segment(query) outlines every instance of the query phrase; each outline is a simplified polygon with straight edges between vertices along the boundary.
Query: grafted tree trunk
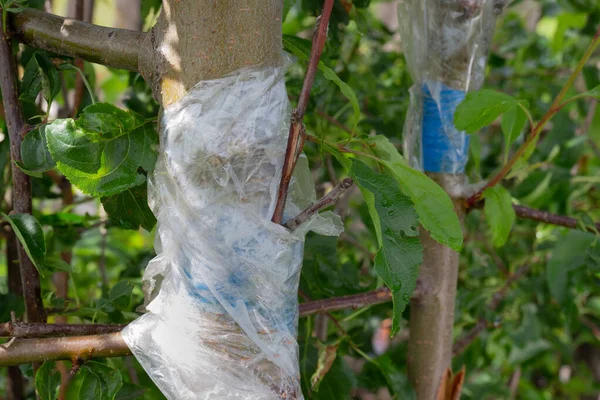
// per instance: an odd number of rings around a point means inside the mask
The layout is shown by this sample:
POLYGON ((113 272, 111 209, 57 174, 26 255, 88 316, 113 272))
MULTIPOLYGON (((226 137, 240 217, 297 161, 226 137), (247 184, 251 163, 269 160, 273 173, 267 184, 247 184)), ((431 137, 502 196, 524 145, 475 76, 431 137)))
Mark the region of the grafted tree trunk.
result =
POLYGON ((256 65, 274 65, 281 62, 282 40, 282 2, 277 0, 163 0, 163 7, 159 20, 146 39, 144 50, 140 55, 139 65, 143 76, 152 86, 156 98, 165 106, 174 102, 199 81, 218 78, 244 67, 256 65))
MULTIPOLYGON (((408 347, 408 370, 419 400, 431 400, 435 399, 441 379, 447 368, 451 368, 453 336, 454 313, 457 284, 459 261, 460 254, 432 239, 427 231, 423 230, 420 236, 424 250, 424 259, 419 271, 418 285, 421 289, 420 296, 411 299, 410 332, 408 347)), ((465 177, 461 175, 430 174, 450 195, 455 205, 455 209, 462 223, 464 215, 463 201, 460 197, 460 192, 464 185, 465 177)))

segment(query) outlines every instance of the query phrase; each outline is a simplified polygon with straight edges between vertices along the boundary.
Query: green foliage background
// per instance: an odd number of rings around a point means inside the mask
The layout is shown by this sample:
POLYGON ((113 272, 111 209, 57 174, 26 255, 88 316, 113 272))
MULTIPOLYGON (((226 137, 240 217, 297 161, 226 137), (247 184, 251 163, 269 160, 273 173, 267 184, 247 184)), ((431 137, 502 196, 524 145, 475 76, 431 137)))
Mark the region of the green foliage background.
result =
MULTIPOLYGON (((517 398, 530 400, 596 398, 600 390, 600 246, 594 233, 584 232, 590 221, 600 221, 600 112, 594 112, 595 102, 586 96, 569 103, 551 121, 528 161, 519 163, 502 187, 485 193, 490 206, 467 214, 464 244, 456 234, 455 219, 448 215, 442 227, 428 226, 427 214, 444 212, 448 204, 432 204, 438 197, 425 179, 408 173, 394 147, 401 150, 403 123, 409 103, 410 78, 396 33, 378 19, 378 1, 356 1, 349 12, 336 1, 328 40, 305 120, 308 134, 315 138, 305 146, 320 195, 343 177, 352 176, 359 186, 335 208, 344 217, 346 232, 339 240, 308 235, 300 290, 313 300, 370 291, 388 284, 395 293, 394 309, 392 303, 333 313, 344 329, 344 333, 328 322, 325 337, 312 334, 324 320, 312 317, 300 319, 299 336, 302 380, 305 396, 314 399, 350 399, 364 391, 376 393, 384 389, 400 400, 414 398, 406 378, 406 320, 422 251, 415 235, 419 221, 443 242, 462 251, 454 333, 458 338, 483 318, 489 328, 452 362, 455 369, 467 368, 463 399, 509 399, 511 381, 518 370, 517 398), (582 229, 574 230, 522 220, 507 224, 514 217, 505 206, 510 201, 579 219, 582 229), (529 272, 512 285, 498 309, 491 311, 487 305, 509 276, 526 264, 529 272), (311 377, 328 351, 338 354, 325 376, 315 376, 319 388, 311 387, 311 377), (384 321, 391 318, 397 335, 389 341, 384 321), (387 352, 377 355, 373 344, 387 344, 387 352), (340 144, 355 153, 341 153, 340 144), (421 187, 430 196, 417 196, 421 187), (411 217, 401 221, 392 214, 411 217)), ((145 203, 145 175, 152 169, 156 146, 154 132, 158 107, 145 83, 137 74, 85 65, 83 71, 95 95, 85 94, 82 110, 68 128, 56 128, 64 119, 28 133, 24 143, 24 165, 19 166, 33 175, 35 222, 5 216, 36 240, 30 244, 42 277, 44 301, 53 314, 68 316, 69 322, 124 323, 133 320, 142 301, 141 276, 152 255, 154 220, 145 203), (89 177, 89 172, 77 167, 79 157, 105 152, 95 170, 110 169, 124 139, 139 147, 138 158, 117 170, 117 178, 89 177), (63 206, 59 188, 48 172, 58 169, 77 186, 74 206, 63 206), (69 299, 57 298, 49 275, 56 270, 70 272, 69 299), (73 251, 70 265, 59 262, 61 253, 73 251), (116 133, 100 140, 97 134, 105 130, 116 133), (94 102, 96 98, 129 111, 94 102), (78 152, 70 154, 63 148, 77 146, 78 152), (46 240, 39 245, 40 226, 46 240)), ((600 23, 600 3, 594 0, 515 1, 498 20, 485 87, 511 96, 526 105, 535 121, 540 119, 576 65, 600 23)), ((70 386, 69 398, 96 399, 161 399, 161 395, 134 359, 109 359, 85 363, 70 386)), ((19 59, 24 71, 22 97, 28 123, 38 125, 50 115, 37 93, 60 109, 65 105, 60 79, 68 91, 74 88, 76 72, 70 60, 25 47, 19 59)), ((513 106, 501 122, 461 119, 465 129, 485 127, 473 136, 467 175, 473 183, 492 175, 523 140, 521 107, 513 106)), ((298 59, 289 69, 287 84, 290 99, 297 100, 302 84, 311 31, 322 4, 319 0, 285 0, 284 47, 298 59)), ((9 321, 10 311, 23 312, 22 300, 7 291, 5 257, 0 265, 0 322, 9 321)), ((569 96, 589 90, 600 85, 600 55, 596 53, 587 63, 569 96)), ((34 381, 42 399, 53 399, 60 379, 47 363, 34 381)), ((0 142, 0 191, 5 192, 11 183, 7 135, 0 142)), ((160 1, 144 0, 141 5, 146 27, 151 25, 160 1)), ((10 212, 6 196, 1 196, 0 212, 10 212)), ((5 390, 5 376, 0 374, 0 394, 5 390)), ((28 398, 34 399, 34 384, 28 385, 28 398)), ((31 366, 21 367, 26 376, 32 378, 31 366)))

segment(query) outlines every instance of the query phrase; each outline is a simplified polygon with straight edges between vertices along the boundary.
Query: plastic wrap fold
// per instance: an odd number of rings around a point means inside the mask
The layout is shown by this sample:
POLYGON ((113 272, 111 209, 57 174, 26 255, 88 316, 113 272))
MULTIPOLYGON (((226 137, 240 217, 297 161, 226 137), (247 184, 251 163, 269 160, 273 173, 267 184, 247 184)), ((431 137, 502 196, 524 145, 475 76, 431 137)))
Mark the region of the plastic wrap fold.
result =
MULTIPOLYGON (((200 82, 178 102, 165 109, 161 121, 161 146, 158 163, 149 181, 149 203, 158 220, 156 247, 158 256, 149 263, 144 276, 147 299, 146 313, 122 331, 125 341, 150 376, 169 399, 301 399, 296 335, 298 315, 297 291, 303 254, 304 236, 308 228, 332 236, 342 232, 339 217, 319 215, 293 232, 270 221, 275 206, 288 134, 290 110, 283 77, 285 68, 265 68, 243 70, 218 80, 200 82)), ((286 218, 293 217, 316 199, 306 159, 301 157, 291 187, 286 209, 286 218)))
POLYGON ((480 88, 484 79, 488 51, 494 28, 496 14, 505 6, 506 1, 498 0, 404 0, 399 3, 400 34, 408 67, 415 83, 411 90, 411 101, 404 128, 404 152, 413 167, 429 172, 457 174, 463 173, 468 159, 469 136, 454 127, 453 115, 457 106, 464 98, 466 92, 480 88))

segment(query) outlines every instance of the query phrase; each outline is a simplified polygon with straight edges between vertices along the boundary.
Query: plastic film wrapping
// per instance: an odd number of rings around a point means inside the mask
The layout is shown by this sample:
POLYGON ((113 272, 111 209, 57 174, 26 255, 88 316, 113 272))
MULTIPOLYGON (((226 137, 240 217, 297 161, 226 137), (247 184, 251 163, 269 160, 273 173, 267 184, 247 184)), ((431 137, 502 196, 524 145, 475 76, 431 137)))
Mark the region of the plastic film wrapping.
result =
POLYGON ((469 136, 454 127, 453 115, 456 108, 464 98, 466 92, 480 88, 484 79, 487 57, 497 13, 507 4, 506 0, 402 0, 399 5, 400 32, 408 67, 415 83, 411 90, 411 101, 404 128, 404 152, 413 167, 428 172, 458 174, 464 172, 468 158, 469 136))
MULTIPOLYGON (((298 314, 297 294, 305 234, 308 229, 331 235, 341 234, 341 221, 330 214, 317 216, 293 232, 270 221, 275 205, 287 140, 290 110, 283 78, 284 67, 243 70, 221 79, 201 82, 178 102, 165 109, 161 121, 161 147, 158 163, 149 181, 149 203, 159 221, 155 246, 158 256, 149 263, 144 276, 147 299, 146 313, 122 331, 125 341, 150 376, 169 399, 302 399, 296 337, 298 314)), ((290 189, 285 218, 293 217, 315 200, 314 186, 310 177, 306 157, 299 160, 290 189)))

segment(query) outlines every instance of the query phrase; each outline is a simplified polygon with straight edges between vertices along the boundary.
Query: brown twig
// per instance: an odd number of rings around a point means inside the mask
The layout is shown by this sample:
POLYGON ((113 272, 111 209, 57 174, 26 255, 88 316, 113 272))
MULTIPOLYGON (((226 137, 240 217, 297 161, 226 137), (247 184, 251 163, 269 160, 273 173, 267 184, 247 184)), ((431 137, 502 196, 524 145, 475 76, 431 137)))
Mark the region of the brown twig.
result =
MULTIPOLYGON (((0 21, 0 89, 2 93, 6 121, 10 142, 11 161, 15 162, 21 160, 20 150, 23 137, 26 131, 26 127, 19 98, 17 71, 15 61, 12 52, 11 43, 4 33, 4 26, 0 21)), ((20 265, 20 270, 23 287, 23 293, 25 300, 26 314, 28 322, 44 322, 46 318, 41 295, 40 277, 37 270, 19 242, 18 246, 20 265)), ((12 167, 13 210, 18 213, 32 214, 31 184, 30 178, 17 167, 12 167)))
MULTIPOLYGON (((14 232, 10 231, 7 236, 6 241, 6 257, 8 285, 9 292, 22 298, 22 287, 19 266, 17 240, 14 232)), ((6 384, 7 392, 7 400, 19 400, 24 398, 24 388, 23 375, 18 366, 13 366, 8 368, 8 379, 6 384)))
POLYGON ((302 121, 307 107, 311 89, 314 81, 319 62, 326 40, 329 21, 333 6, 334 0, 325 0, 325 2, 321 16, 317 19, 317 25, 313 40, 310 57, 301 92, 296 109, 292 113, 291 121, 281 180, 279 186, 277 202, 272 221, 281 225, 290 181, 298 158, 303 148, 305 136, 304 127, 302 121))
POLYGON ((34 323, 25 323, 16 321, 12 321, 0 325, 0 337, 21 338, 38 338, 49 337, 78 336, 93 335, 117 332, 121 331, 126 325, 114 324, 56 324, 34 323))
MULTIPOLYGON (((545 223, 570 228, 577 228, 578 224, 578 220, 574 218, 570 217, 553 214, 548 212, 517 205, 513 205, 516 215, 521 218, 528 219, 545 223)), ((590 232, 595 232, 595 230, 600 230, 600 223, 595 223, 594 227, 590 226, 584 227, 590 232)))
POLYGON ((492 177, 484 186, 467 200, 467 208, 472 208, 482 197, 485 190, 492 187, 501 182, 529 147, 537 138, 542 131, 544 127, 552 117, 562 109, 565 104, 563 100, 568 91, 572 86, 579 75, 585 64, 600 43, 600 25, 595 35, 575 69, 572 73, 569 78, 556 97, 547 111, 533 129, 531 133, 508 161, 497 174, 492 177))
MULTIPOLYGON (((506 297, 508 290, 512 284, 524 276, 530 269, 530 264, 526 264, 521 267, 507 279, 503 286, 495 293, 486 308, 492 311, 496 311, 503 299, 506 297)), ((453 347, 453 355, 456 356, 461 354, 481 333, 487 329, 488 321, 484 318, 480 318, 475 326, 465 334, 458 340, 456 342, 453 347)))
POLYGON ((307 221, 321 210, 334 204, 353 184, 353 180, 350 178, 346 178, 320 199, 303 211, 297 216, 285 223, 284 226, 293 231, 297 229, 301 225, 307 221))

